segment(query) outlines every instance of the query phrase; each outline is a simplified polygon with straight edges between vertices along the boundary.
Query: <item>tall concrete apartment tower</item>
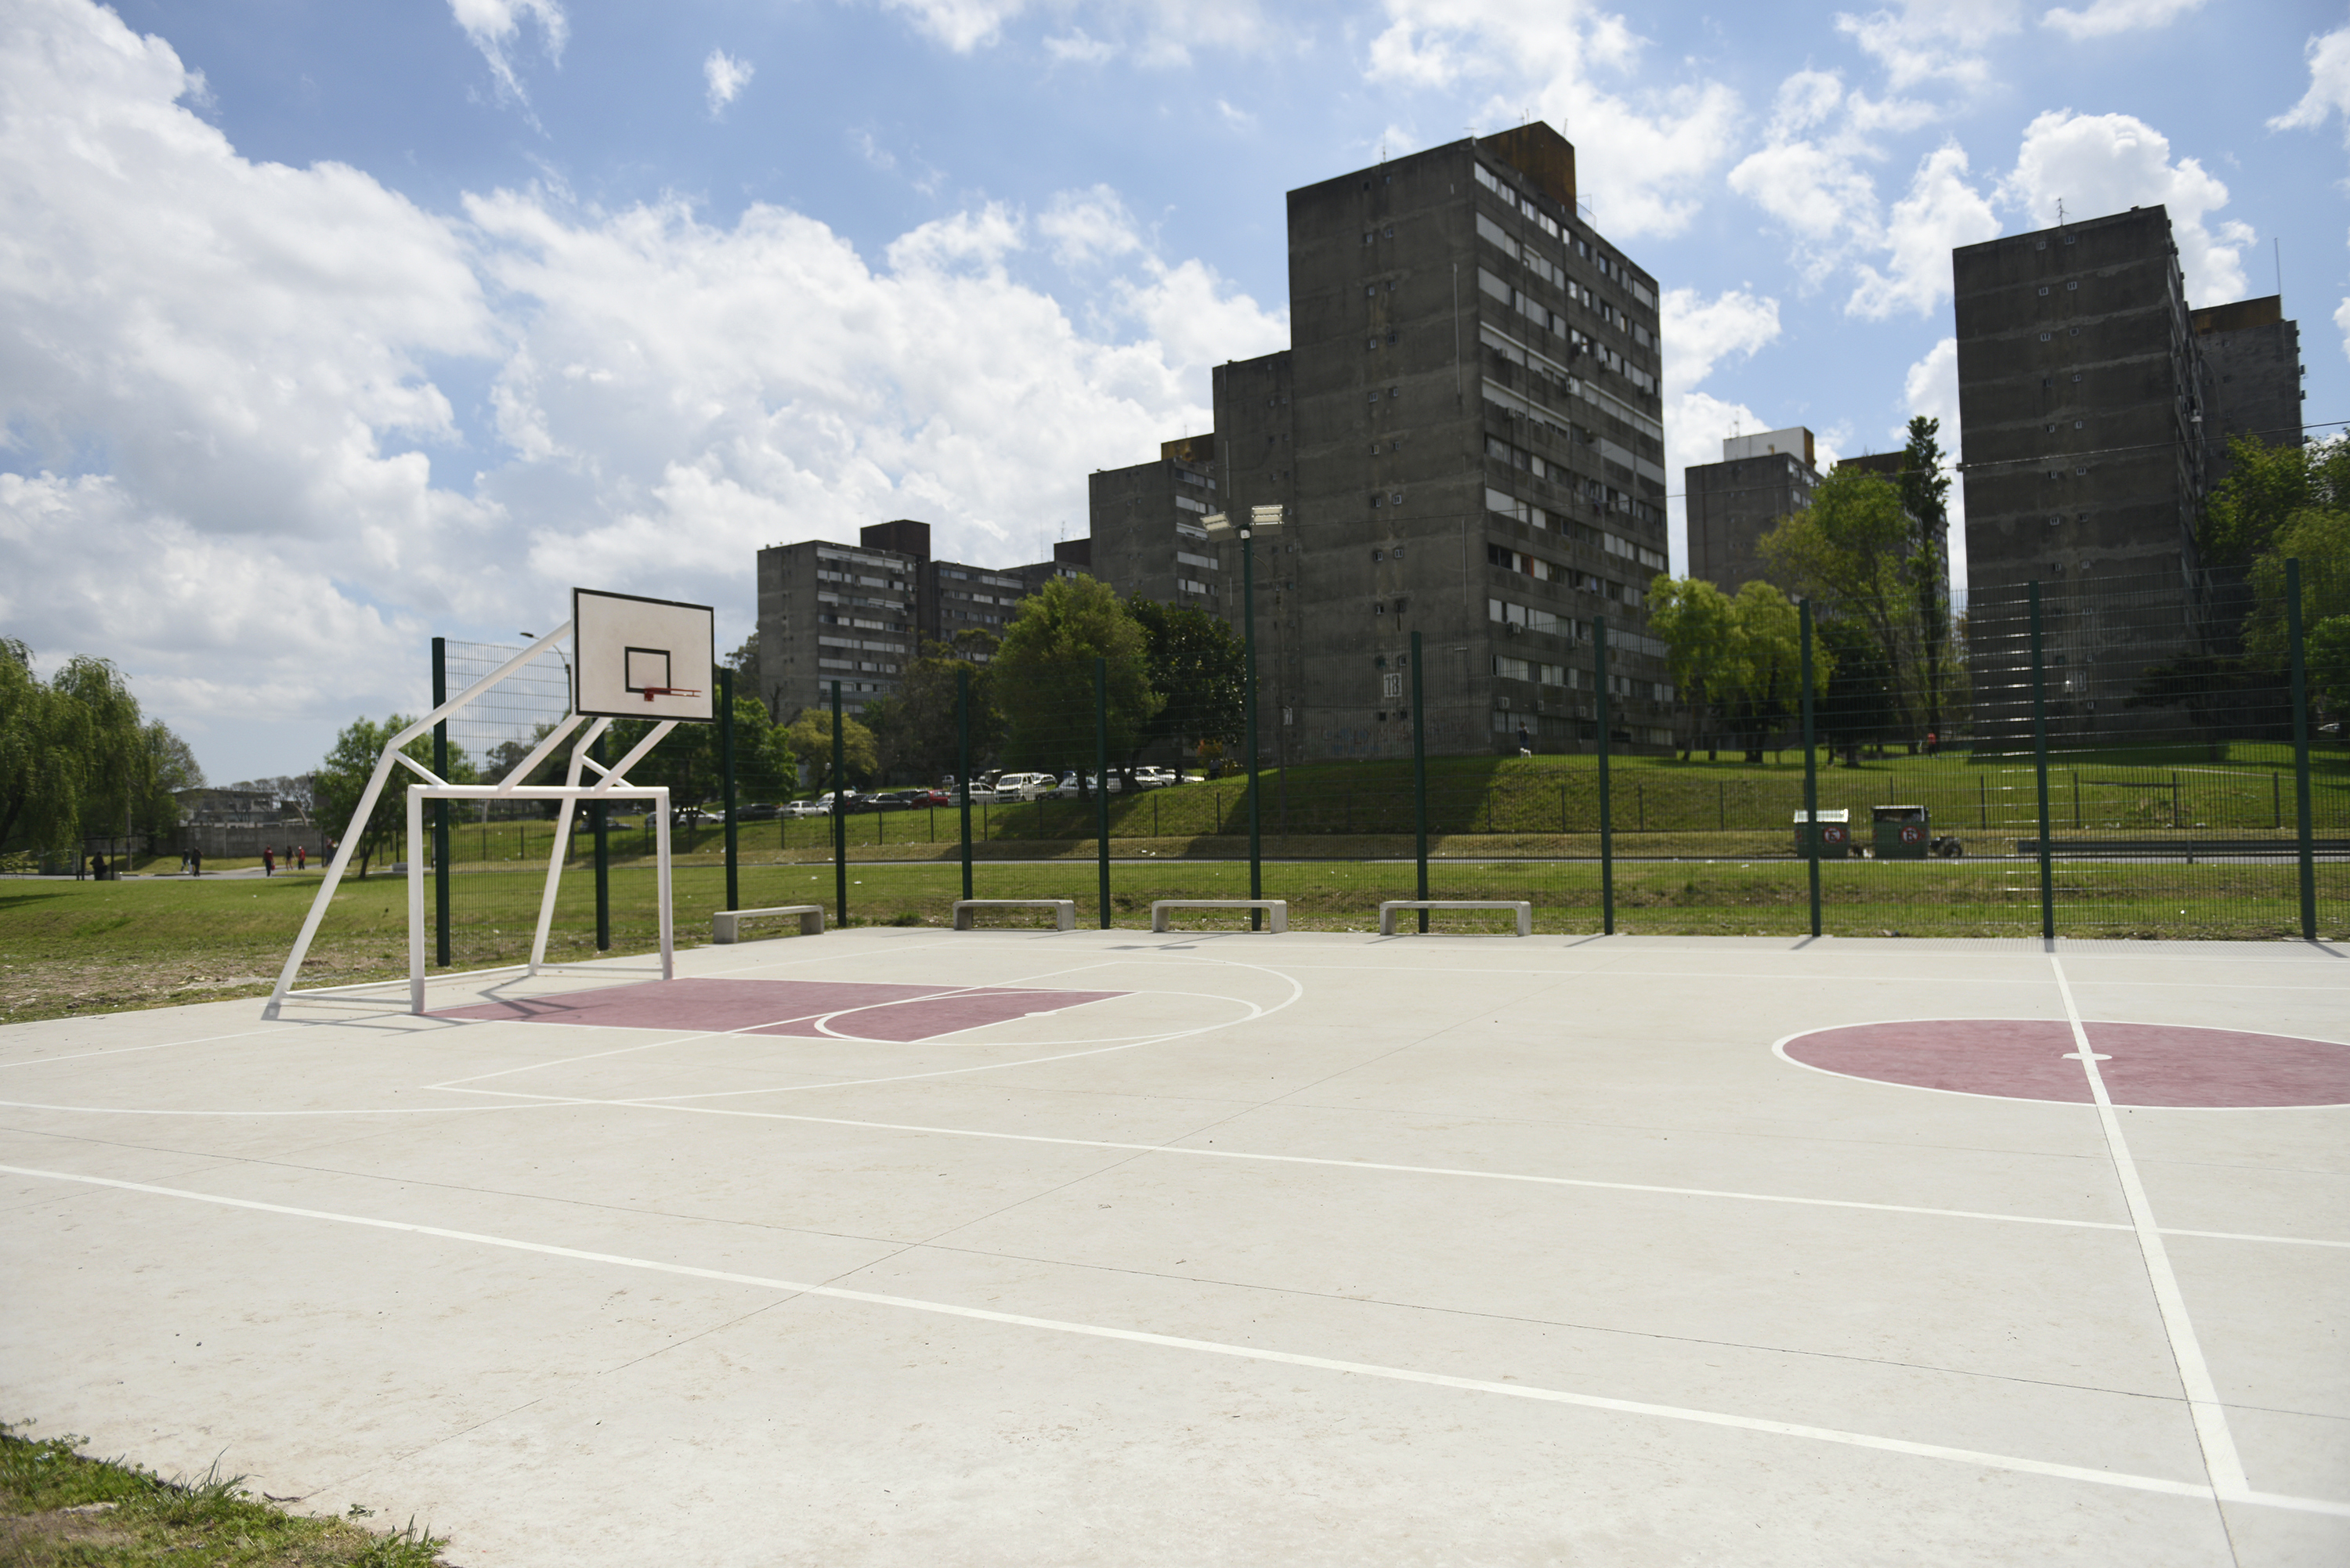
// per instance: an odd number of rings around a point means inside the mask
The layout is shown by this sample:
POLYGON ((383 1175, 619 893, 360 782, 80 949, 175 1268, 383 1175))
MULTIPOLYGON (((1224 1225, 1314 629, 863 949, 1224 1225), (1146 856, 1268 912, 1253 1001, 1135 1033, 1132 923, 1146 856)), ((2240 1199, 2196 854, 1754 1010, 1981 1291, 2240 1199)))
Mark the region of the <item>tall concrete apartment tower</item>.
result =
POLYGON ((1785 517, 1808 507, 1820 481, 1813 432, 1804 426, 1723 439, 1721 462, 1685 468, 1685 499, 1690 576, 1711 582, 1732 597, 1748 582, 1768 578, 1756 549, 1760 538, 1785 517))
MULTIPOLYGON (((1214 377, 1216 463, 1223 512, 1282 503, 1289 522, 1259 542, 1255 565, 1263 756, 1285 762, 1409 753, 1409 633, 1422 633, 1424 724, 1430 750, 1455 753, 1515 748, 1522 734, 1546 752, 1588 748, 1597 739, 1592 626, 1607 618, 1617 743, 1669 747, 1670 700, 1660 644, 1646 633, 1646 587, 1667 566, 1657 284, 1596 231, 1577 208, 1574 147, 1539 122, 1499 136, 1461 140, 1290 192, 1287 214, 1293 347, 1275 355, 1219 366, 1214 377)), ((1219 566, 1227 615, 1239 618, 1237 545, 1219 566)))
POLYGON ((2125 704, 2147 665, 2178 656, 2189 641, 2200 587, 2194 531, 2209 480, 2209 388, 2166 211, 2156 205, 1956 249, 1953 260, 1970 595, 1978 691, 1977 743, 2004 748, 2030 707, 2018 640, 1992 643, 1987 627, 2020 621, 2027 581, 2043 582, 2051 705, 2067 725, 2092 732, 2171 721, 2125 704), (2133 589, 2125 599, 2109 592, 2120 578, 2133 589))
POLYGON ((1165 441, 1157 461, 1093 473, 1089 478, 1090 571, 1125 594, 1139 594, 1166 603, 1222 615, 1227 612, 1218 556, 1208 541, 1203 518, 1221 510, 1213 434, 1165 441))
POLYGON ((2254 436, 2268 444, 2299 444, 2303 438, 2302 367, 2297 322, 2282 317, 2281 296, 2271 296, 2193 310, 2190 320, 2205 363, 2212 483, 2216 484, 2229 470, 2225 439, 2240 434, 2254 436))

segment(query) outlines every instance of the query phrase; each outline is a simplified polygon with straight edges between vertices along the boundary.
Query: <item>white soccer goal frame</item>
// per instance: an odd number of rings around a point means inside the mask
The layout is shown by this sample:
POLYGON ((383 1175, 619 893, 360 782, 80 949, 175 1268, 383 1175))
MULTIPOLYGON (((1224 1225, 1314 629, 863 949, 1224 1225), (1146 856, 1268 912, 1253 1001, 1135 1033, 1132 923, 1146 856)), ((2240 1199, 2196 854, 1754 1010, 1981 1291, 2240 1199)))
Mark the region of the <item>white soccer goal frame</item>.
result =
MULTIPOLYGON (((514 972, 537 973, 579 967, 545 961, 568 837, 580 805, 634 799, 646 802, 657 823, 656 869, 660 978, 673 978, 672 863, 668 786, 631 784, 625 776, 680 721, 661 721, 619 762, 608 767, 587 757, 587 750, 611 726, 611 718, 597 718, 572 746, 564 785, 528 785, 521 783, 581 724, 584 715, 570 712, 497 784, 451 784, 400 750, 571 636, 574 624, 567 621, 486 676, 388 740, 261 1016, 276 1020, 287 999, 346 997, 400 983, 391 981, 295 990, 293 985, 362 834, 361 830, 397 766, 404 766, 424 782, 407 787, 409 1000, 411 1013, 425 1012, 424 900, 423 805, 427 800, 552 800, 566 803, 559 816, 528 961, 444 975, 443 980, 514 972), (598 782, 581 784, 582 768, 595 770, 598 782)), ((598 961, 594 972, 656 972, 648 966, 625 967, 598 961)))

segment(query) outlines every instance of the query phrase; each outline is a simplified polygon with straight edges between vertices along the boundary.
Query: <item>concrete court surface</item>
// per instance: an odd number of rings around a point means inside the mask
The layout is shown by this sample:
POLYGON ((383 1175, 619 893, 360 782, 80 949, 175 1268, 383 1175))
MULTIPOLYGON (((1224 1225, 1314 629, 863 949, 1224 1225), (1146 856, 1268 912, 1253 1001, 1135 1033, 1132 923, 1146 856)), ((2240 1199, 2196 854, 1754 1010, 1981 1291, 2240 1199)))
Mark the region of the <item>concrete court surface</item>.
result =
POLYGON ((437 982, 427 1019, 389 1002, 304 1002, 265 1025, 250 1000, 0 1028, 0 1413, 170 1469, 222 1464, 306 1508, 431 1522, 458 1564, 1927 1563, 2338 1564, 2350 1561, 2350 1107, 2105 1105, 2032 1062, 2052 1098, 1922 1087, 1804 1064, 1809 1031, 1863 1065, 1905 1048, 1850 1025, 1963 1020, 2121 1085, 2144 1024, 2261 1033, 2324 1075, 2350 1034, 2350 960, 2325 946, 1174 934, 866 929, 687 951, 668 991, 625 973, 437 982))

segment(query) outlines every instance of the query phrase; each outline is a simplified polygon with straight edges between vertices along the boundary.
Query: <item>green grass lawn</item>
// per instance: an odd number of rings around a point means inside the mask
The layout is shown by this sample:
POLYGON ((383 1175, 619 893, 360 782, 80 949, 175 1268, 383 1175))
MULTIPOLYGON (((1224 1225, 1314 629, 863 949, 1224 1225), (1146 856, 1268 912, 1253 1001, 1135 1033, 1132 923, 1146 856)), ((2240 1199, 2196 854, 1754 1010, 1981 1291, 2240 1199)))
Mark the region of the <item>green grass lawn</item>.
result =
MULTIPOLYGON (((344 1520, 295 1514, 266 1498, 254 1497, 235 1477, 163 1478, 123 1459, 99 1459, 78 1452, 78 1438, 35 1438, 12 1427, 0 1426, 0 1562, 22 1568, 136 1568, 182 1563, 249 1568, 434 1568, 443 1543, 407 1525, 382 1535, 344 1520)), ((372 1512, 354 1507, 353 1520, 372 1512)))
MULTIPOLYGON (((0 1020, 14 1021, 265 992, 285 959, 319 881, 314 874, 259 878, 0 882, 0 1020)), ((2058 929, 2067 935, 2277 939, 2297 932, 2296 872, 2291 865, 2057 864, 2058 929)), ((1805 867, 1784 853, 1758 852, 1770 835, 1671 835, 1683 861, 1618 860, 1614 882, 1618 928, 1646 934, 1798 934, 1809 929, 1805 867)), ((2036 865, 2011 858, 1917 862, 1835 861, 1822 866, 1825 929, 1836 935, 2030 936, 2039 925, 2036 865)), ((1430 870, 1431 897, 1532 900, 1539 931, 1584 932, 1601 929, 1601 875, 1596 860, 1507 860, 1494 857, 1558 852, 1555 838, 1445 839, 1430 870)), ((1297 927, 1372 930, 1378 901, 1416 893, 1409 840, 1300 838, 1269 840, 1267 855, 1322 852, 1324 858, 1269 861, 1263 872, 1264 896, 1289 898, 1297 927)), ((405 883, 387 876, 345 881, 302 971, 306 986, 394 978, 406 974, 405 883)), ((526 959, 542 883, 540 865, 497 867, 475 863, 451 877, 452 959, 456 969, 491 968, 526 959)), ((1110 904, 1114 925, 1144 926, 1153 898, 1244 897, 1249 885, 1245 860, 1184 857, 1203 848, 1230 852, 1236 845, 1163 839, 1118 841, 1110 904)), ((850 862, 850 916, 854 922, 946 925, 962 880, 950 846, 920 844, 850 862)), ((1042 865, 986 858, 976 865, 974 893, 983 898, 1072 898, 1085 926, 1097 922, 1097 877, 1088 845, 991 845, 997 856, 1022 846, 1058 853, 1042 865)), ((743 907, 835 901, 830 864, 772 852, 748 857, 739 874, 743 907)), ((625 857, 611 870, 613 951, 641 954, 657 945, 651 864, 625 857)), ((673 885, 678 945, 702 945, 723 897, 723 867, 708 858, 678 866, 673 885)), ((593 955, 593 873, 577 865, 564 877, 549 952, 556 960, 593 955)), ((2321 931, 2350 936, 2350 866, 2320 866, 2321 931)), ((1440 915, 1439 929, 1489 929, 1494 919, 1440 915)), ((1207 917, 1200 924, 1244 924, 1245 917, 1207 917)))

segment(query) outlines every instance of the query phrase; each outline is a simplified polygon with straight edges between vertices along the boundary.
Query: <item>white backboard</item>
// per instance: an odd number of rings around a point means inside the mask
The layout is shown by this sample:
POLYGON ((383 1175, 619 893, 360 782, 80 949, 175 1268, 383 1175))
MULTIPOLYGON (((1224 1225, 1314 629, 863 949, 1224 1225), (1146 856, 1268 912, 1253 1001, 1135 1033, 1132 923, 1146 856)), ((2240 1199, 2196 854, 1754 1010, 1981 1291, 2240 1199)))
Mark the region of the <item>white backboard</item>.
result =
POLYGON ((708 607, 601 591, 574 588, 575 711, 589 716, 706 722, 715 720, 713 610, 708 607))

